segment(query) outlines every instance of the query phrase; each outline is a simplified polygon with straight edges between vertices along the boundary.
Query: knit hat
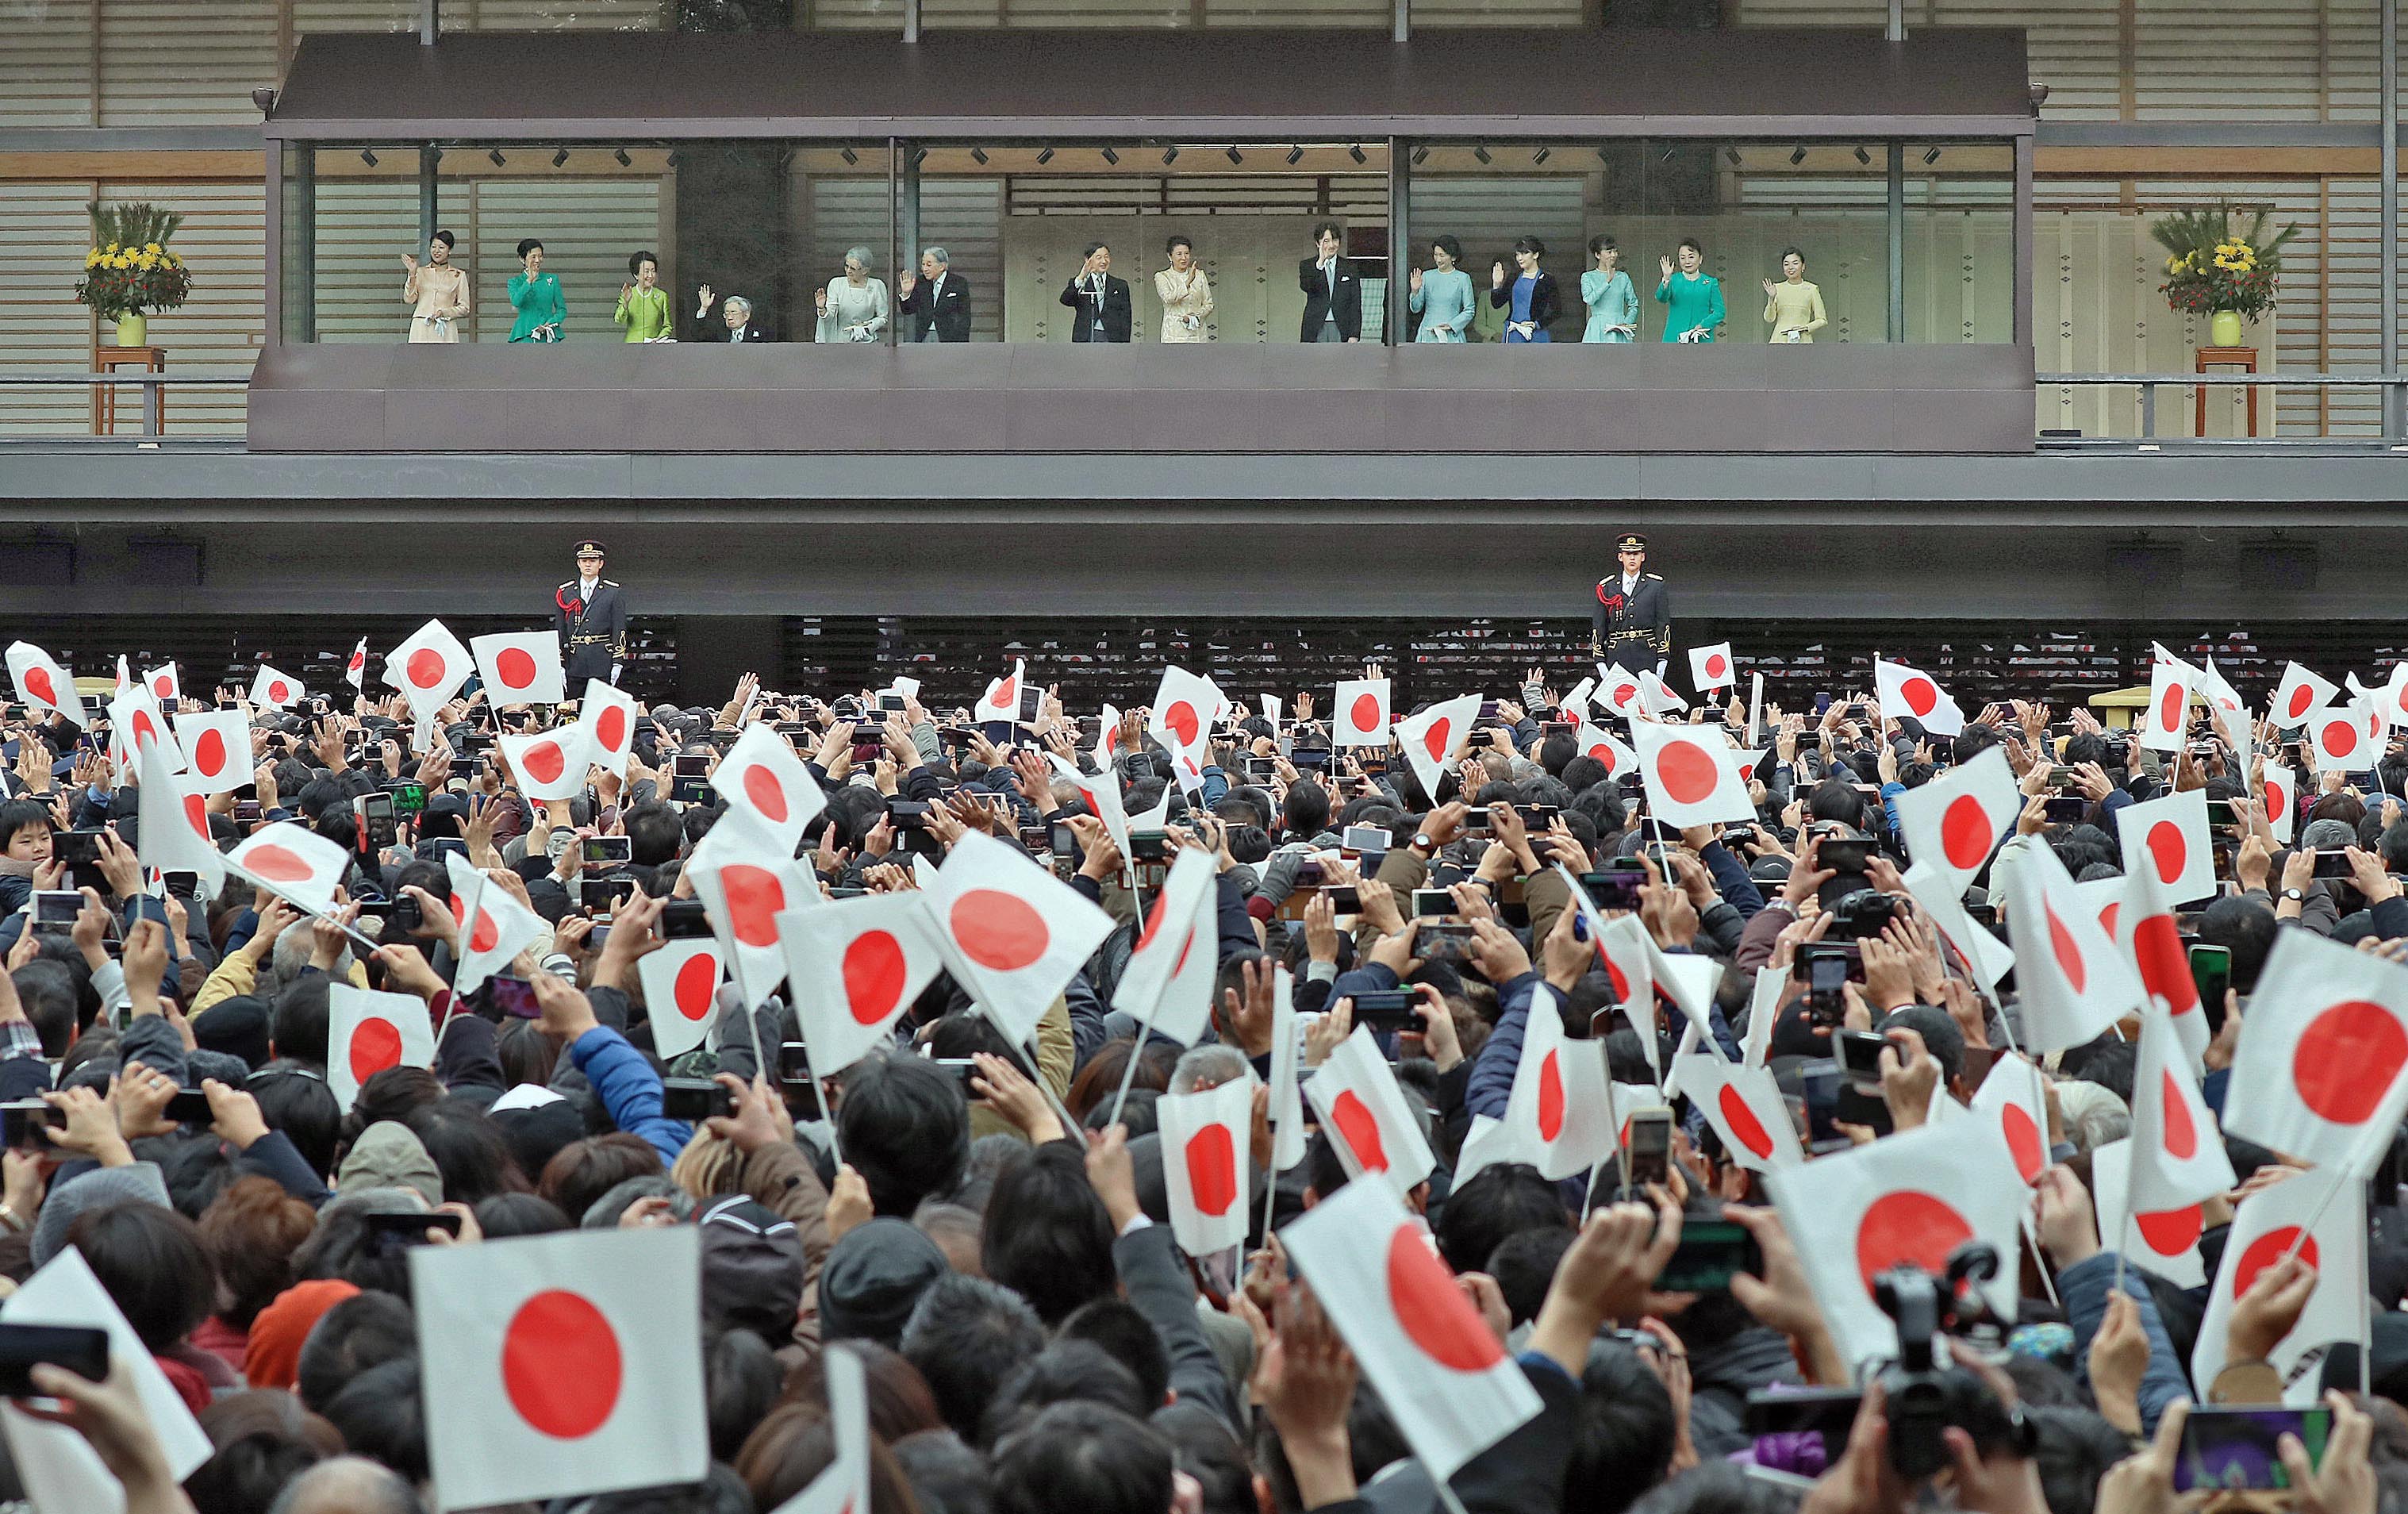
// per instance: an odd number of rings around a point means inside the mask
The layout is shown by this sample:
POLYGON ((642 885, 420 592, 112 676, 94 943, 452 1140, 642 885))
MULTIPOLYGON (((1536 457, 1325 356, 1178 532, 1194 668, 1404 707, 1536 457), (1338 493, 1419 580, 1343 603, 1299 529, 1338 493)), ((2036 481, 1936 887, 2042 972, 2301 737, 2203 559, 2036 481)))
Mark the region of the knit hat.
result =
POLYGON ((47 1264, 64 1247, 66 1233, 76 1218, 89 1211, 137 1201, 169 1208, 170 1201, 160 1168, 153 1162, 138 1161, 126 1166, 93 1168, 50 1190, 40 1208, 32 1241, 32 1259, 36 1269, 47 1264))
POLYGON ((712 1333, 738 1327, 753 1333, 774 1347, 789 1344, 802 1300, 805 1254, 796 1225, 757 1202, 738 1193, 717 1200, 700 1218, 703 1316, 706 1328, 712 1333))
POLYGON ((243 1368, 245 1378, 251 1389, 294 1389, 297 1383, 298 1360, 307 1338, 319 1319, 337 1305, 361 1292, 354 1284, 336 1279, 304 1281, 278 1295, 254 1319, 248 1335, 243 1368))
POLYGON ((904 1219, 882 1216, 848 1233, 827 1254, 818 1285, 818 1305, 823 1343, 866 1337, 897 1348, 904 1325, 920 1295, 950 1268, 943 1252, 925 1235, 904 1219))
POLYGON ((202 1049, 231 1054, 241 1059, 251 1071, 265 1065, 272 1058, 269 1047, 271 1011, 265 1001, 252 995, 238 995, 219 1001, 191 1020, 195 1044, 202 1049))
POLYGON ((337 1193, 351 1193, 372 1188, 408 1188, 420 1192, 431 1208, 444 1202, 440 1173, 416 1134, 399 1122, 382 1119, 367 1126, 340 1164, 336 1186, 337 1193))

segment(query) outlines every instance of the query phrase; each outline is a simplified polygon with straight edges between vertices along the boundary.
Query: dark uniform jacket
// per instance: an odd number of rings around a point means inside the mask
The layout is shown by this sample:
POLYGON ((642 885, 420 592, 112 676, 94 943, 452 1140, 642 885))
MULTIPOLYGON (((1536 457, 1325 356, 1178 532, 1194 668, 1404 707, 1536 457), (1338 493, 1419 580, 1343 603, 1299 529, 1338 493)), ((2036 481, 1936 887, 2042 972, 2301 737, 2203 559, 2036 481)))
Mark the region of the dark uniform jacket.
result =
POLYGON ((1668 586, 1658 574, 1641 572, 1632 592, 1626 597, 1619 572, 1596 584, 1592 632, 1607 661, 1634 671, 1652 668, 1669 654, 1671 642, 1668 586))
POLYGON ((625 661, 626 613, 624 591, 614 581, 597 579, 590 602, 580 601, 580 583, 572 578, 555 590, 554 628, 561 641, 566 691, 572 699, 580 696, 588 677, 609 681, 613 664, 625 661))

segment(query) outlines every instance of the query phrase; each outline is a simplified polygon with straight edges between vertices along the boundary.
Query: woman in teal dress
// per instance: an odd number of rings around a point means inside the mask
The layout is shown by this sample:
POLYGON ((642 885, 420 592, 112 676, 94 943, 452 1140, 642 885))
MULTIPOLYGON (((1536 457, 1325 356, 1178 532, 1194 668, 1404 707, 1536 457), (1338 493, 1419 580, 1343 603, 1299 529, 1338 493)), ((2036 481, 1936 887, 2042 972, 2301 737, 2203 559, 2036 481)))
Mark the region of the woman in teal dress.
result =
POLYGON ((1426 274, 1417 268, 1410 273, 1410 310, 1422 316, 1416 341, 1464 343, 1476 313, 1473 287, 1469 275, 1458 267, 1462 252, 1459 241, 1452 236, 1440 236, 1432 243, 1434 268, 1426 274))
POLYGON ((1583 342, 1627 343, 1635 341, 1639 314, 1635 287, 1629 276, 1618 268, 1618 250, 1613 237, 1599 235, 1587 244, 1596 266, 1582 276, 1581 296, 1589 311, 1583 342))
POLYGON ((508 288, 509 299, 518 313, 508 339, 512 342, 561 340, 566 304, 557 276, 541 272, 544 252, 539 239, 526 238, 517 245, 523 270, 510 278, 508 288))
POLYGON ((1725 301, 1717 280, 1701 272, 1702 248, 1695 238, 1684 238, 1679 245, 1679 267, 1676 273, 1673 258, 1661 258, 1662 278, 1654 298, 1669 307, 1662 340, 1666 342, 1710 342, 1715 339, 1715 330, 1726 319, 1725 301))

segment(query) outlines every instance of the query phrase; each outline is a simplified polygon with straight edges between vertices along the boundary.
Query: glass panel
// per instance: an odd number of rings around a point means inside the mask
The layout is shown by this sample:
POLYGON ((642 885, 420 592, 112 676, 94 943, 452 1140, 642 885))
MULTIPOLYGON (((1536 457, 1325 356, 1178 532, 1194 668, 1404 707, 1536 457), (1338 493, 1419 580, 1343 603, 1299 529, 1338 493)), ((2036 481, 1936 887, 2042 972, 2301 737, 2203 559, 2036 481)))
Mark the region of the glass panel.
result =
POLYGON ((1905 286, 1907 336, 1914 341, 2002 343, 2012 341, 2015 264, 2013 149, 2002 144, 1910 144, 1905 154, 1905 286))

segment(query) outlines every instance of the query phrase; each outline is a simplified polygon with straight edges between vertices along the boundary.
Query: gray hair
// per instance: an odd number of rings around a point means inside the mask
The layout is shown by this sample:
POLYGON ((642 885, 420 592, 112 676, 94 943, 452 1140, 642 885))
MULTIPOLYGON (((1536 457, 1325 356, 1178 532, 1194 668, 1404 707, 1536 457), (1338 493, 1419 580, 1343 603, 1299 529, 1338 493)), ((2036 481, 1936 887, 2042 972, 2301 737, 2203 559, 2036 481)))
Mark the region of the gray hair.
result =
POLYGON ((1200 1088, 1216 1088, 1227 1083, 1246 1079, 1252 1067, 1242 1052, 1226 1044, 1206 1044, 1187 1050, 1179 1059, 1172 1072, 1168 1091, 1173 1095, 1185 1095, 1200 1088))
POLYGON ((2056 1084, 2067 1141, 2081 1152, 2088 1152, 2130 1135, 2130 1114, 2123 1100, 2111 1089, 2079 1079, 2064 1079, 2056 1084))
POLYGON ((948 251, 940 245, 930 245, 924 250, 924 257, 932 258, 941 266, 950 266, 950 256, 948 251))
POLYGON ((342 1455, 317 1464, 288 1482, 272 1504, 272 1514, 321 1514, 340 1509, 354 1514, 418 1514, 423 1507, 408 1481, 385 1466, 358 1455, 342 1455))
MULTIPOLYGON (((299 980, 308 967, 315 949, 314 917, 305 916, 289 926, 278 938, 271 952, 269 981, 254 990, 262 997, 270 999, 299 980)), ((353 959, 347 937, 329 977, 331 981, 348 983, 353 959)))
POLYGON ((875 268, 871 250, 866 245, 854 245, 845 251, 844 257, 847 261, 857 262, 866 271, 875 268))
POLYGON ((724 307, 731 310, 739 308, 749 316, 753 309, 752 303, 745 296, 738 295, 729 295, 724 301, 724 307))

